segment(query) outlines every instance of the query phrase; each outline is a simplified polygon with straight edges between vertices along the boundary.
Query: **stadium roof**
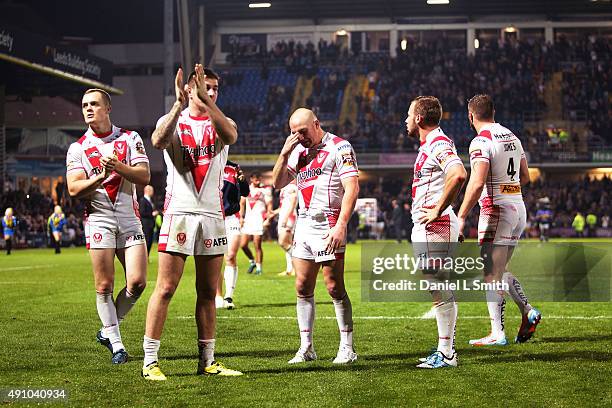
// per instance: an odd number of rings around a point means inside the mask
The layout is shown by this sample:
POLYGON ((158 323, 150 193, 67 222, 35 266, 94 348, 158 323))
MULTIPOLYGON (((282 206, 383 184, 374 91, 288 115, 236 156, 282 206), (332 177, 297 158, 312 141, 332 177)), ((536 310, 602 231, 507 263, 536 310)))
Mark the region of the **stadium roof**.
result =
MULTIPOLYGON (((573 14, 593 15, 612 14, 612 2, 608 0, 452 0, 446 5, 429 5, 426 0, 266 0, 273 4, 271 8, 249 9, 249 3, 263 0, 189 0, 192 5, 205 4, 208 25, 218 20, 249 20, 311 18, 315 24, 325 19, 364 18, 382 18, 391 21, 408 21, 413 18, 458 17, 471 20, 490 15, 499 16, 529 14, 554 19, 573 14)), ((64 37, 78 37, 91 38, 94 43, 120 43, 161 42, 163 37, 163 0, 152 0, 144 3, 139 1, 111 0, 84 3, 79 0, 46 1, 34 0, 0 0, 0 22, 4 20, 39 34, 60 39, 64 37)))
MULTIPOLYGON (((387 18, 391 20, 419 17, 450 16, 461 16, 470 18, 487 15, 530 14, 539 14, 551 18, 557 15, 583 13, 612 13, 612 3, 608 0, 505 0, 449 0, 449 4, 431 5, 425 0, 286 0, 267 0, 273 5, 269 8, 249 9, 249 0, 195 0, 207 6, 206 13, 212 13, 216 19, 250 19, 257 18, 266 19, 311 18, 316 21, 324 19, 361 17, 387 18)), ((256 3, 261 0, 251 0, 256 3)))

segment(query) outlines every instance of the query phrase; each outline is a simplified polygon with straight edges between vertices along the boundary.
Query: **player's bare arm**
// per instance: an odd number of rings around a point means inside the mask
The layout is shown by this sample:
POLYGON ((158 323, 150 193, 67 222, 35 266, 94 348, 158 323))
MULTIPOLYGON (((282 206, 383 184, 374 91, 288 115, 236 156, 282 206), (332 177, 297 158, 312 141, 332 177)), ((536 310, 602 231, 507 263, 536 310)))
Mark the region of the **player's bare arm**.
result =
POLYGON ((458 164, 452 165, 448 170, 445 179, 444 189, 441 197, 436 206, 430 209, 423 209, 423 213, 419 220, 420 223, 428 225, 435 221, 452 202, 456 199, 467 177, 467 172, 462 164, 456 163, 458 164))
POLYGON ((101 185, 111 172, 105 170, 99 174, 89 179, 84 172, 78 172, 67 174, 67 183, 69 195, 74 198, 83 198, 95 192, 101 185))
POLYGON ((240 226, 242 229, 244 222, 244 217, 246 210, 246 199, 244 195, 240 200, 240 208, 239 212, 240 216, 240 226))
POLYGON ((207 86, 205 82, 204 67, 200 64, 196 64, 195 69, 195 88, 196 94, 205 106, 213 126, 222 142, 226 145, 232 145, 237 141, 238 135, 236 126, 234 122, 227 118, 211 98, 208 93, 207 86))
POLYGON ((528 164, 526 158, 522 157, 520 163, 520 182, 521 186, 523 186, 527 185, 530 181, 528 164))
POLYGON ((348 222, 353 212, 359 193, 358 177, 349 177, 341 180, 344 191, 340 213, 336 225, 330 229, 327 239, 327 245, 326 250, 330 251, 338 249, 343 243, 346 236, 348 222))
POLYGON ((473 208, 480 197, 488 176, 490 164, 484 161, 475 161, 472 165, 470 178, 467 185, 464 199, 458 213, 458 228, 461 239, 463 239, 463 230, 465 222, 465 219, 473 208))
POLYGON ((116 171, 120 176, 133 183, 139 185, 145 185, 149 184, 150 178, 150 171, 148 163, 139 163, 133 166, 130 166, 121 162, 114 155, 100 158, 101 165, 108 171, 116 171))
POLYGON ((277 160, 273 169, 273 186, 277 189, 281 189, 287 185, 294 178, 288 173, 287 166, 289 157, 294 148, 299 144, 299 132, 292 132, 287 138, 277 160))
POLYGON ((175 78, 175 86, 176 100, 171 109, 167 114, 164 120, 154 131, 151 138, 153 146, 157 149, 162 150, 167 148, 171 144, 173 135, 174 135, 179 116, 187 100, 187 94, 184 89, 183 78, 183 72, 180 67, 175 78))

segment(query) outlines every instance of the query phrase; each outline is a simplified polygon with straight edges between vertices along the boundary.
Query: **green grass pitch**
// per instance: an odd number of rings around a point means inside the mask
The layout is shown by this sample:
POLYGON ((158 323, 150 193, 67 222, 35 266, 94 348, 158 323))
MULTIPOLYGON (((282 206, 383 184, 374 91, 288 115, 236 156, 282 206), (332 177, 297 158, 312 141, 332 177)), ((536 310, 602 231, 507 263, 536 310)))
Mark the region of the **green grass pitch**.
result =
MULTIPOLYGON (((286 365, 299 346, 293 279, 276 276, 284 264, 284 253, 274 243, 265 243, 264 276, 246 275, 246 258, 239 254, 240 270, 235 299, 236 311, 219 310, 217 332, 217 359, 232 368, 243 370, 245 376, 230 378, 196 376, 197 355, 196 332, 193 316, 195 297, 193 264, 191 260, 172 302, 160 349, 160 364, 169 379, 162 383, 145 382, 140 376, 145 309, 156 279, 157 255, 152 254, 146 292, 121 327, 123 339, 133 359, 123 366, 111 366, 109 352, 94 341, 100 324, 96 311, 90 260, 84 248, 65 249, 58 257, 49 250, 17 250, 9 257, 0 252, 0 387, 67 388, 71 406, 250 406, 521 406, 612 406, 612 303, 535 303, 544 315, 535 337, 526 344, 484 349, 468 346, 468 339, 487 335, 489 325, 485 303, 460 303, 457 333, 459 368, 432 371, 415 369, 417 358, 425 356, 437 340, 435 321, 417 318, 430 308, 430 303, 368 303, 360 301, 359 245, 349 245, 347 259, 347 287, 353 303, 358 360, 353 366, 335 367, 330 363, 336 352, 339 338, 332 305, 320 278, 316 294, 315 346, 320 360, 300 367, 286 365)), ((521 319, 512 301, 507 302, 507 336, 513 339, 521 319)), ((514 259, 513 270, 529 267, 528 260, 514 259)), ((123 286, 122 273, 118 273, 116 292, 123 286)))

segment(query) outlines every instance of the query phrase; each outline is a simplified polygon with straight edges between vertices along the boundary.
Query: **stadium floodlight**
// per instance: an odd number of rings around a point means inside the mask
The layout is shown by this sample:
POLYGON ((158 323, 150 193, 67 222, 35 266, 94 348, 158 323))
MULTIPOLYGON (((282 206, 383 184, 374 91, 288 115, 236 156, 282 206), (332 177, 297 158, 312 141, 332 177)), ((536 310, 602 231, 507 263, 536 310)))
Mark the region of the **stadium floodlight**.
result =
POLYGON ((517 29, 513 26, 509 26, 504 29, 504 31, 507 33, 513 33, 517 31, 517 29))
POLYGON ((479 43, 479 39, 474 39, 474 48, 477 49, 478 49, 480 44, 479 43))
POLYGON ((249 3, 249 8, 267 8, 271 7, 272 4, 268 2, 263 2, 265 3, 249 3))
POLYGON ((334 33, 338 36, 345 36, 347 35, 347 31, 345 29, 341 29, 335 32, 337 33, 334 33))
POLYGON ((402 39, 400 43, 400 46, 402 51, 406 51, 407 47, 407 43, 408 43, 406 39, 402 39))
POLYGON ((432 5, 441 5, 448 4, 451 2, 448 0, 427 0, 427 4, 432 5))

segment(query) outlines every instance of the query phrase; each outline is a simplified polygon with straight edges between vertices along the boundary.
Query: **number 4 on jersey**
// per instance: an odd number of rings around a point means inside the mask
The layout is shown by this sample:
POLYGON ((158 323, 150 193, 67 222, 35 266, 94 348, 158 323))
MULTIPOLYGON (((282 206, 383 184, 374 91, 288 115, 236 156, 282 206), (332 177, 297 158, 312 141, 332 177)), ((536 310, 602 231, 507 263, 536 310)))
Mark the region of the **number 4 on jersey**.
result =
POLYGON ((515 169, 514 162, 513 158, 511 157, 509 160, 507 169, 507 173, 510 177, 513 182, 516 174, 517 173, 515 169))

